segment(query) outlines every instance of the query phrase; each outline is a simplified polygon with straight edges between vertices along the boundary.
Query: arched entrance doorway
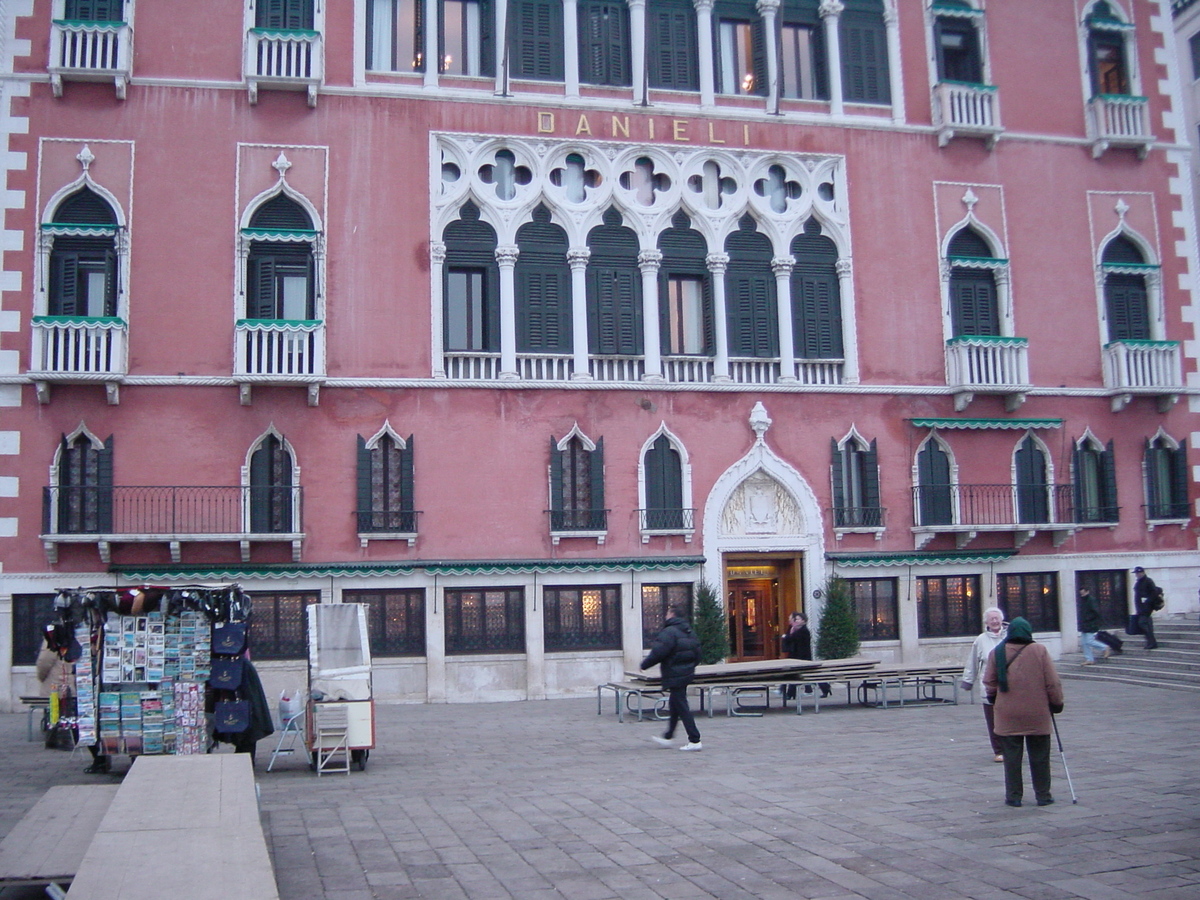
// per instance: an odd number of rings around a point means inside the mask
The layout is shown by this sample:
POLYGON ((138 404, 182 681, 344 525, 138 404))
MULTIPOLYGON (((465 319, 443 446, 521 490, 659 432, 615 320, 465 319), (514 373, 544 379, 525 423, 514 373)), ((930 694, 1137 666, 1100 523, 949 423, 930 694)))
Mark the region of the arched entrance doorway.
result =
POLYGON ((780 636, 785 632, 788 615, 794 611, 803 611, 800 555, 786 554, 760 554, 750 555, 730 554, 725 558, 726 609, 728 614, 730 652, 729 661, 734 662, 779 658, 781 654, 780 636))

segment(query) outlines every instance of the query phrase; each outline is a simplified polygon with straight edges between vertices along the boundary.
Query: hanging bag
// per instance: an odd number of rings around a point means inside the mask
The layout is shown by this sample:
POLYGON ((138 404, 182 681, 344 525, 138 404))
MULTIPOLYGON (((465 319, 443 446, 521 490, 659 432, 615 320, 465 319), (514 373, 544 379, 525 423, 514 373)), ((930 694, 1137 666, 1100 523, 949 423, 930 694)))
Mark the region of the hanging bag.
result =
POLYGON ((214 623, 211 629, 211 653, 215 655, 235 656, 241 654, 245 648, 246 642, 246 622, 230 622, 228 623, 214 623))
POLYGON ((248 701, 239 700, 237 701, 219 701, 215 704, 214 719, 214 730, 221 734, 235 734, 243 732, 250 726, 250 705, 248 701))
POLYGON ((231 659, 215 658, 211 659, 211 669, 208 682, 214 689, 234 691, 242 684, 244 661, 241 657, 231 659))

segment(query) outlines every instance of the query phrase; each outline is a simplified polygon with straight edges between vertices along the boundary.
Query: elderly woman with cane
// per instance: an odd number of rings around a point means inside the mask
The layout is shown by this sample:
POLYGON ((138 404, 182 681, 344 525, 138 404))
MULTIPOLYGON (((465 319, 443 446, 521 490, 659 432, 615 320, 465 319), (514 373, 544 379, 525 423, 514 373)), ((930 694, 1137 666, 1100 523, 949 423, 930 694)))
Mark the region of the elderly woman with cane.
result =
POLYGON ((995 706, 995 731, 1001 740, 1005 779, 1006 805, 1021 807, 1023 792, 1022 763, 1023 750, 1028 749, 1031 778, 1038 807, 1052 804, 1050 758, 1053 715, 1062 711, 1064 702, 1062 686, 1048 651, 1033 640, 1031 625, 1022 616, 1010 621, 1006 637, 989 658, 984 679, 985 690, 995 706))

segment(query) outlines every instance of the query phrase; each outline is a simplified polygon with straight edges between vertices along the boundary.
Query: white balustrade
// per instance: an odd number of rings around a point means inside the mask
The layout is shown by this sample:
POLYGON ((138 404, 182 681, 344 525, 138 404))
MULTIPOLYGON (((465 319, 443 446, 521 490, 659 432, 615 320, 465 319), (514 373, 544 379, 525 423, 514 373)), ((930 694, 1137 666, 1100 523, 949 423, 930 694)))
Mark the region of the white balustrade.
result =
POLYGON ((994 86, 951 82, 940 82, 934 87, 935 113, 938 117, 937 123, 942 129, 941 145, 945 145, 954 133, 978 135, 992 135, 1002 130, 999 123, 998 92, 994 86))
POLYGON ((1089 101, 1089 122, 1093 144, 1093 157, 1100 157, 1110 146, 1136 148, 1140 157, 1144 157, 1154 139, 1148 128, 1148 102, 1145 97, 1118 95, 1097 95, 1089 101))
POLYGON ((251 103, 257 102, 257 91, 260 84, 270 87, 307 90, 309 106, 316 106, 317 91, 324 78, 322 36, 319 32, 301 31, 263 30, 256 29, 249 31, 245 44, 244 73, 248 85, 251 103))
POLYGON ((517 358, 518 375, 520 379, 534 381, 569 381, 572 373, 572 357, 568 355, 536 354, 519 354, 517 358))
POLYGON ((87 319, 71 317, 36 317, 32 324, 33 347, 32 358, 32 369, 34 373, 89 377, 124 376, 127 372, 127 329, 123 320, 112 318, 87 319))
POLYGON ((1112 389, 1177 390, 1183 388, 1183 381, 1179 343, 1174 341, 1117 341, 1104 346, 1104 366, 1105 386, 1112 389))
POLYGON ((321 322, 300 324, 283 322, 246 320, 238 323, 236 337, 235 376, 252 376, 285 380, 307 381, 324 375, 324 328, 321 322))
POLYGON ((713 371, 714 367, 712 358, 699 356, 673 356, 662 358, 663 374, 666 381, 670 383, 711 383, 713 379, 713 371))
POLYGON ((123 99, 132 68, 132 30, 128 24, 117 22, 80 22, 56 20, 51 24, 50 55, 48 65, 54 96, 61 96, 63 76, 75 80, 114 80, 118 97, 123 99))
POLYGON ((972 337, 960 337, 947 342, 947 383, 954 387, 989 388, 1020 388, 1029 384, 1028 363, 1028 340, 1022 338, 972 337))
POLYGON ((843 383, 843 360, 815 359, 798 359, 797 364, 797 379, 800 384, 807 385, 837 385, 843 383))
POLYGON ((446 378, 453 380, 497 380, 500 372, 500 353, 458 352, 444 352, 443 357, 446 378))
POLYGON ((730 358, 729 367, 731 382, 742 384, 776 384, 779 380, 779 359, 752 359, 748 358, 736 359, 730 358))
POLYGON ((637 382, 641 380, 644 372, 644 359, 639 356, 616 356, 602 355, 591 357, 589 367, 592 378, 597 381, 612 382, 637 382))

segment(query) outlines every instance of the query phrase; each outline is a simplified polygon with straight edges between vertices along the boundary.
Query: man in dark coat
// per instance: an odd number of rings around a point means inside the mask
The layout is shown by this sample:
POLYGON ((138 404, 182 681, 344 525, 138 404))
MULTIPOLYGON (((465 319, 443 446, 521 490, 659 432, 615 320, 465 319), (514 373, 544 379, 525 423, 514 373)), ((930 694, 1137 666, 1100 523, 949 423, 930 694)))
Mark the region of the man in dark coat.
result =
POLYGON ((641 662, 640 669, 645 670, 656 664, 661 664, 661 684, 669 693, 669 722, 663 737, 654 736, 653 740, 662 747, 670 747, 676 726, 681 720, 689 741, 678 749, 685 751, 702 751, 701 737, 688 703, 687 690, 701 657, 700 642, 686 617, 686 607, 672 604, 669 608, 669 614, 662 629, 652 643, 649 655, 641 662))
POLYGON ((1143 567, 1139 566, 1132 570, 1136 576, 1133 591, 1138 624, 1144 636, 1145 642, 1144 649, 1148 650, 1157 648, 1157 641, 1154 632, 1152 618, 1154 604, 1157 598, 1157 587, 1154 581, 1147 575, 1143 567))
POLYGON ((1081 647, 1084 657, 1083 665, 1094 664, 1096 651, 1100 651, 1103 658, 1107 658, 1110 652, 1109 648, 1097 638, 1097 634, 1102 628, 1103 621, 1101 611, 1097 600, 1086 587, 1079 588, 1079 597, 1077 605, 1078 623, 1081 647))

